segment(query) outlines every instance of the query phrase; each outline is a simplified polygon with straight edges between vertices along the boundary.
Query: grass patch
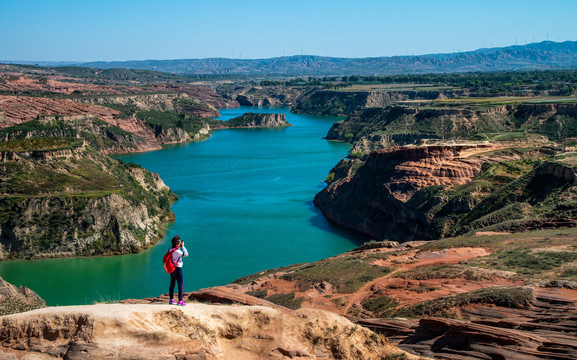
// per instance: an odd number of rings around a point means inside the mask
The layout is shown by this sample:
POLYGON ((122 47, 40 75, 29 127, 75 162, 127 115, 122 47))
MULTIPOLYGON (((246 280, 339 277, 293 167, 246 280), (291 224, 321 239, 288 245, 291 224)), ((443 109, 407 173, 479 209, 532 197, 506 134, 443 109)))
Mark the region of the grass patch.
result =
POLYGON ((487 235, 478 236, 471 234, 437 240, 421 246, 420 249, 432 251, 458 247, 483 247, 494 251, 509 250, 513 248, 521 248, 528 249, 567 245, 573 245, 577 239, 577 228, 562 228, 560 229, 553 229, 529 231, 520 233, 505 234, 487 235))
POLYGON ((396 299, 388 296, 378 296, 380 297, 371 298, 363 300, 361 304, 366 309, 374 313, 375 316, 380 317, 385 317, 392 313, 399 303, 396 299))
POLYGON ((73 149, 82 145, 82 140, 67 138, 61 138, 41 137, 39 138, 29 138, 15 139, 0 143, 0 151, 11 151, 15 152, 32 151, 61 150, 59 149, 73 149))
POLYGON ((269 301, 278 305, 291 309, 295 310, 300 308, 302 303, 304 299, 302 298, 295 298, 295 294, 293 291, 292 293, 282 294, 276 294, 266 298, 269 301))
POLYGON ((402 273, 398 276, 405 279, 419 280, 442 279, 448 279, 463 278, 470 281, 488 280, 497 277, 503 277, 503 274, 499 271, 477 267, 458 265, 436 265, 438 266, 422 267, 416 268, 402 273))
POLYGON ((281 267, 273 269, 267 270, 257 273, 249 275, 243 277, 233 281, 233 283, 238 284, 244 285, 249 284, 265 276, 281 272, 287 272, 292 271, 296 269, 310 265, 309 263, 298 263, 300 264, 295 264, 284 267, 281 267))
POLYGON ((264 299, 266 298, 268 294, 268 290, 257 290, 255 291, 249 291, 245 292, 245 294, 259 298, 264 299))
POLYGON ((560 276, 566 278, 577 278, 577 266, 573 267, 573 266, 565 268, 563 271, 562 271, 560 276))
POLYGON ((493 268, 515 271, 520 274, 527 275, 537 275, 561 266, 564 264, 577 260, 577 252, 565 251, 533 251, 526 249, 513 249, 502 251, 489 257, 480 259, 478 261, 493 268))
POLYGON ((402 308, 392 314, 392 316, 413 318, 427 316, 440 316, 452 318, 456 317, 458 308, 465 305, 472 304, 492 304, 498 306, 510 308, 521 308, 529 306, 533 300, 533 291, 531 288, 519 287, 494 287, 435 299, 402 308))
POLYGON ((334 258, 322 260, 314 263, 285 275, 288 280, 293 280, 299 282, 299 288, 304 290, 309 288, 312 284, 320 282, 327 282, 335 286, 338 291, 342 293, 352 293, 360 289, 366 283, 390 273, 393 269, 386 267, 371 265, 369 261, 353 257, 347 257, 343 258, 334 258))

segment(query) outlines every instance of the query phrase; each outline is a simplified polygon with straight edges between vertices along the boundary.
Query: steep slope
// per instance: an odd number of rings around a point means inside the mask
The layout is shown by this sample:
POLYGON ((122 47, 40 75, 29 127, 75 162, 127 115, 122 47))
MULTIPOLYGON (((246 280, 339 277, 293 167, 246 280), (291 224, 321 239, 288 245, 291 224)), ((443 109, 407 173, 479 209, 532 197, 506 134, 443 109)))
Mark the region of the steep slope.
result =
POLYGON ((355 151, 373 150, 390 146, 412 144, 415 140, 424 138, 449 139, 467 139, 476 136, 487 139, 486 133, 522 132, 526 138, 527 133, 546 135, 550 140, 559 140, 577 136, 577 104, 540 104, 482 105, 476 104, 471 100, 470 104, 462 104, 451 106, 450 102, 434 104, 430 106, 397 105, 381 108, 371 108, 362 110, 350 115, 346 120, 334 124, 327 134, 327 139, 345 141, 355 144, 355 151))
POLYGON ((222 126, 233 128, 260 128, 283 127, 293 126, 286 121, 286 116, 283 114, 273 114, 253 113, 247 112, 247 113, 229 120, 221 122, 222 126))
MULTIPOLYGON (((42 115, 35 119, 0 130, 0 141, 5 143, 8 142, 17 142, 23 139, 36 139, 49 138, 72 139, 85 139, 90 146, 102 153, 108 154, 152 150, 160 147, 159 142, 151 139, 141 137, 135 134, 137 132, 132 129, 135 133, 127 131, 90 115, 63 116, 53 115, 42 115)), ((25 145, 22 141, 20 144, 25 145)))
POLYGON ((162 238, 162 225, 173 217, 169 207, 174 196, 158 176, 138 166, 121 163, 97 152, 80 139, 35 138, 11 141, 1 144, 0 161, 0 258, 56 257, 137 252, 152 245, 162 238))
POLYGON ((404 100, 432 100, 447 96, 445 95, 451 91, 446 91, 443 93, 439 91, 338 91, 312 89, 298 98, 292 111, 296 113, 336 116, 342 116, 351 114, 358 110, 362 110, 368 108, 382 108, 404 100))
POLYGON ((530 146, 492 149, 492 145, 464 145, 440 146, 415 146, 397 147, 376 151, 361 160, 344 160, 332 171, 331 184, 316 196, 314 202, 328 219, 338 224, 361 232, 380 240, 385 239, 404 241, 419 239, 433 239, 460 234, 489 227, 517 231, 557 224, 569 226, 575 225, 574 210, 575 171, 572 166, 560 163, 542 162, 548 149, 530 146))
POLYGON ((26 287, 21 286, 17 288, 17 287, 7 282, 0 276, 0 316, 23 312, 45 307, 47 303, 33 291, 26 287))

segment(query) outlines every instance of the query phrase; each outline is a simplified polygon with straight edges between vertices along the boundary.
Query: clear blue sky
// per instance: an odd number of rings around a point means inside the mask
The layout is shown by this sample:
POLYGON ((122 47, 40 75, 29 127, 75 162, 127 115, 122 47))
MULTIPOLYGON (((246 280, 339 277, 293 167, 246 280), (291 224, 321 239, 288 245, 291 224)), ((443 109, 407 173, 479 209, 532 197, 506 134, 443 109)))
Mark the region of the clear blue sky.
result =
POLYGON ((0 0, 0 60, 73 61, 204 58, 211 57, 246 58, 268 58, 286 55, 309 54, 342 57, 368 57, 438 53, 473 50, 484 47, 498 47, 550 40, 556 41, 577 40, 577 0, 486 0, 482 1, 456 0, 393 0, 244 0, 204 0, 0 0))

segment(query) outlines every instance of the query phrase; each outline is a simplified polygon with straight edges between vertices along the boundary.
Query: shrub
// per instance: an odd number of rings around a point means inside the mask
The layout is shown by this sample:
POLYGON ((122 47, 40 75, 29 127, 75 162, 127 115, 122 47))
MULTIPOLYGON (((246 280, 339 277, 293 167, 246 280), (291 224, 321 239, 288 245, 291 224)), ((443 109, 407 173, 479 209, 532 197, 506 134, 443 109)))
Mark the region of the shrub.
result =
POLYGON ((325 182, 329 185, 333 183, 334 182, 335 174, 334 172, 330 172, 327 176, 325 180, 325 182))
POLYGON ((474 303, 487 304, 510 308, 521 308, 529 306, 533 301, 533 291, 531 288, 519 287, 492 287, 470 292, 435 299, 402 308, 392 314, 394 316, 408 317, 437 316, 455 317, 455 312, 459 307, 474 303))
POLYGON ((304 299, 302 298, 295 298, 295 294, 293 291, 292 293, 282 294, 276 294, 271 296, 265 299, 267 300, 281 306, 291 309, 295 310, 300 308, 301 304, 304 299))
POLYGON ((377 317, 383 317, 388 315, 400 304, 397 300, 391 297, 387 296, 380 296, 378 297, 366 299, 362 301, 362 306, 366 309, 373 312, 377 317))

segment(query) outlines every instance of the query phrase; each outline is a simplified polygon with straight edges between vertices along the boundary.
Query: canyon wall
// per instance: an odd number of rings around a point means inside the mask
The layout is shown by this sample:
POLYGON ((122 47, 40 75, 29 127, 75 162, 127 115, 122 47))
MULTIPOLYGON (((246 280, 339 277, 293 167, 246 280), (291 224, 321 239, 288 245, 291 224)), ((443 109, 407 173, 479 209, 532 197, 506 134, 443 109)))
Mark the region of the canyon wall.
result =
POLYGON ((380 108, 370 108, 358 111, 348 116, 346 120, 333 124, 327 135, 327 139, 344 141, 355 144, 359 141, 358 150, 369 150, 381 148, 388 145, 403 145, 412 143, 419 139, 466 139, 484 133, 501 133, 515 131, 544 135, 553 140, 561 140, 565 138, 577 136, 577 104, 521 104, 468 108, 464 106, 435 108, 402 106, 397 105, 380 108), (374 140, 377 144, 371 145, 374 140))
POLYGON ((413 146, 397 147, 376 151, 362 159, 345 159, 333 169, 330 184, 316 196, 314 202, 330 221, 381 240, 407 241, 417 239, 436 239, 486 228, 519 231, 555 225, 573 226, 575 206, 572 202, 575 170, 570 165, 539 161, 544 158, 538 149, 517 151, 497 148, 493 152, 490 145, 463 145, 459 146, 413 146))
POLYGON ((175 197, 158 175, 140 167, 119 162, 99 153, 83 143, 79 145, 71 144, 69 148, 28 151, 2 151, 0 191, 3 195, 0 202, 0 259, 56 257, 84 255, 121 254, 141 251, 162 239, 162 225, 174 218, 169 205, 175 197))
POLYGON ((284 114, 275 114, 255 113, 251 113, 249 112, 242 115, 243 116, 236 117, 225 122, 222 123, 227 127, 242 128, 269 127, 283 127, 292 126, 292 124, 288 123, 284 114))

